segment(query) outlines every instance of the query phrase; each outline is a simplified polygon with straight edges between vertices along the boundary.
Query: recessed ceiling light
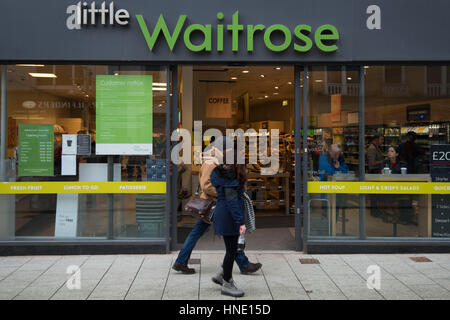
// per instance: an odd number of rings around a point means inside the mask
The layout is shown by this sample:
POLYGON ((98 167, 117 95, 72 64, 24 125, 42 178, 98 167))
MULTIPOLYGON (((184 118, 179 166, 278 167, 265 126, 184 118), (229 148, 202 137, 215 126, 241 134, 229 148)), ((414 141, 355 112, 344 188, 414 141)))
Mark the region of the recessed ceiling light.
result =
POLYGON ((277 92, 272 93, 275 95, 276 95, 280 94, 277 92))
POLYGON ((268 98, 270 96, 266 95, 265 94, 264 98, 268 98))
POLYGON ((291 85, 292 85, 292 82, 289 81, 288 84, 291 85))
POLYGON ((265 77, 264 74, 261 74, 260 77, 264 78, 265 77))
POLYGON ((243 70, 242 73, 249 73, 249 70, 243 70))
POLYGON ((278 90, 280 88, 277 86, 273 87, 278 90))
POLYGON ((347 77, 347 80, 352 80, 352 78, 351 77, 347 77))
POLYGON ((281 67, 276 67, 273 69, 277 70, 281 70, 281 67))
POLYGON ((237 80, 237 77, 231 77, 232 80, 237 80))
POLYGON ((318 79, 314 81, 318 83, 319 83, 323 81, 324 80, 318 79))
POLYGON ((165 82, 163 83, 154 82, 153 85, 154 86, 166 87, 167 85, 165 82))
POLYGON ((43 67, 46 65, 40 64, 16 64, 16 66, 29 67, 43 67))
POLYGON ((57 76, 55 74, 51 73, 29 73, 30 76, 40 78, 57 78, 57 76))
POLYGON ((364 66, 364 69, 368 69, 370 67, 368 66, 364 66))

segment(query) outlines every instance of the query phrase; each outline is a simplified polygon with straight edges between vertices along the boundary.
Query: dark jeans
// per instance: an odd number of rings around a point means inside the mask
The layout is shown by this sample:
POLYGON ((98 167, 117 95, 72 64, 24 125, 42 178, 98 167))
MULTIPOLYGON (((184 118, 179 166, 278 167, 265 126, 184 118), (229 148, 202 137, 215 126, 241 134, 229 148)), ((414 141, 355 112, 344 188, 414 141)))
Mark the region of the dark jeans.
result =
MULTIPOLYGON (((210 225, 204 222, 199 218, 194 228, 190 233, 186 239, 179 253, 175 263, 185 266, 187 266, 189 259, 194 248, 197 242, 204 233, 206 232, 210 225)), ((236 256, 235 260, 239 267, 241 271, 242 270, 248 267, 250 263, 247 257, 244 253, 241 253, 236 256)))
POLYGON ((238 244, 237 244, 239 236, 235 235, 237 236, 223 236, 224 241, 226 249, 226 253, 223 261, 223 265, 224 275, 223 277, 225 281, 229 282, 232 277, 232 272, 234 261, 236 257, 237 253, 238 244))

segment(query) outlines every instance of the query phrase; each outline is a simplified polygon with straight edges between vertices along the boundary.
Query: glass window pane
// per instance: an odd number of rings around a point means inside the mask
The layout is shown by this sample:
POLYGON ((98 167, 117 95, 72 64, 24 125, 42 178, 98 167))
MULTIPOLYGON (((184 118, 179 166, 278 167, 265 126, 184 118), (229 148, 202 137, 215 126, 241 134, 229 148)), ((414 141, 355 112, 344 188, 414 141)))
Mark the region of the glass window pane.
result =
MULTIPOLYGON (((429 182, 435 179, 431 173, 430 152, 436 146, 449 144, 450 105, 447 75, 448 66, 420 66, 366 66, 365 97, 366 181, 389 182, 392 188, 399 182, 429 182), (396 69, 397 75, 392 75, 396 69)), ((445 195, 415 194, 372 194, 366 196, 366 234, 370 237, 439 237, 450 236, 447 220, 450 216, 445 210, 439 211, 436 206, 437 200, 444 200, 448 203, 449 199, 445 195)))
MULTIPOLYGON (((167 89, 165 67, 88 65, 9 65, 8 69, 7 142, 7 157, 12 160, 10 181, 23 182, 74 182, 127 182, 166 181, 166 97, 167 89), (130 145, 148 147, 150 142, 152 149, 151 155, 135 155, 146 153, 136 148, 129 152, 130 145), (97 144, 100 126, 103 142, 97 144), (108 138, 115 146, 108 152, 108 138), (33 133, 40 133, 39 138, 33 138, 33 133), (136 138, 132 144, 129 137, 136 138), (68 150, 75 145, 74 152, 68 150), (101 88, 97 87, 97 83, 102 83, 101 88), (120 148, 120 153, 113 148, 120 148)), ((16 203, 10 210, 15 222, 15 237, 52 237, 59 238, 92 237, 163 238, 165 234, 165 194, 131 194, 127 193, 113 194, 98 193, 52 194, 26 194, 8 195, 16 203)))
MULTIPOLYGON (((358 181, 358 163, 359 159, 358 144, 358 110, 359 76, 358 68, 344 66, 322 67, 313 67, 309 73, 308 111, 309 123, 308 140, 309 162, 308 181, 358 181)), ((359 236, 359 196, 355 194, 342 194, 330 192, 319 194, 309 194, 309 237, 359 236)))

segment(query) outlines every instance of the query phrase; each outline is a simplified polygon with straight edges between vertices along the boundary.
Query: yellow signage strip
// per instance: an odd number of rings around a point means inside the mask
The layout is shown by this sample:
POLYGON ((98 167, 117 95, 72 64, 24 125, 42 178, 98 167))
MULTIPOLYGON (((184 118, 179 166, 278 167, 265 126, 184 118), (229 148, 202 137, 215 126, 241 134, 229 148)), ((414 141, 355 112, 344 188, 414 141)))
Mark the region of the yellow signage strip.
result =
POLYGON ((82 193, 105 194, 131 193, 132 194, 140 193, 159 194, 166 194, 166 182, 0 182, 0 194, 48 194, 71 193, 82 193))
POLYGON ((326 182, 310 181, 307 186, 308 193, 321 193, 372 194, 450 194, 450 183, 417 182, 326 182))

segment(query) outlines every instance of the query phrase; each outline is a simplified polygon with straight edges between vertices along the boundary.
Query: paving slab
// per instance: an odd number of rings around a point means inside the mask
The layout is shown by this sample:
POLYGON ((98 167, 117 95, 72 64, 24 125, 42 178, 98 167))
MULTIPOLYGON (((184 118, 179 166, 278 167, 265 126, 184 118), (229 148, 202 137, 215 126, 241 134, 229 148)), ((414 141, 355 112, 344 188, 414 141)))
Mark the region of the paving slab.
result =
POLYGON ((309 296, 298 278, 287 262, 285 256, 280 254, 267 254, 265 255, 258 255, 258 261, 263 264, 262 271, 273 299, 279 299, 292 300, 290 299, 308 300, 309 296))
POLYGON ((450 297, 450 292, 446 289, 442 287, 434 285, 410 285, 407 287, 416 293, 416 294, 422 298, 427 299, 439 298, 446 297, 450 297))
MULTIPOLYGON (((162 255, 46 256, 0 257, 0 300, 14 299, 18 300, 41 299, 64 300, 145 300, 149 299, 194 300, 235 300, 235 298, 221 295, 220 286, 210 281, 221 265, 224 254, 223 250, 211 251, 194 251, 191 258, 200 260, 200 264, 191 264, 196 270, 195 275, 185 275, 171 269, 178 252, 162 255), (66 272, 68 267, 74 265, 80 267, 81 289, 69 289, 66 284, 72 275, 66 272)), ((250 261, 263 263, 262 269, 252 275, 242 275, 235 264, 233 270, 233 278, 246 295, 238 300, 250 299, 255 300, 323 300, 327 299, 340 300, 377 300, 382 299, 395 300, 450 299, 450 254, 423 255, 419 254, 391 255, 306 255, 300 252, 259 252, 253 251, 247 253, 250 261), (381 274, 381 289, 368 289, 366 282, 368 277, 367 268, 373 265, 379 265, 381 274), (318 259, 319 264, 300 264, 300 258, 318 259), (422 256, 429 258, 432 262, 415 262, 408 258, 422 256)))

